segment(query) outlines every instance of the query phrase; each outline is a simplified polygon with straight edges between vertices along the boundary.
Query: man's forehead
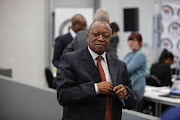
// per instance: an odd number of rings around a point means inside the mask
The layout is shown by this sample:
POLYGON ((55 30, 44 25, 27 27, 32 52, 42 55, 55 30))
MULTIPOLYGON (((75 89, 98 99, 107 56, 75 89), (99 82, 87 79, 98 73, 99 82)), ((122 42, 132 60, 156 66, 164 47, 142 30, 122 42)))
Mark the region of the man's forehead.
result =
POLYGON ((107 26, 109 25, 103 22, 98 23, 100 22, 96 23, 95 23, 91 25, 90 30, 90 31, 94 30, 92 31, 96 30, 99 31, 97 30, 103 30, 112 31, 109 29, 111 28, 107 26), (102 29, 102 28, 103 28, 104 29, 102 29))
POLYGON ((95 28, 93 29, 89 32, 94 33, 110 33, 110 30, 108 29, 102 29, 96 28, 98 29, 95 28))
POLYGON ((108 27, 108 24, 106 22, 102 22, 98 21, 96 22, 95 22, 90 26, 93 27, 98 27, 96 26, 101 27, 108 27))

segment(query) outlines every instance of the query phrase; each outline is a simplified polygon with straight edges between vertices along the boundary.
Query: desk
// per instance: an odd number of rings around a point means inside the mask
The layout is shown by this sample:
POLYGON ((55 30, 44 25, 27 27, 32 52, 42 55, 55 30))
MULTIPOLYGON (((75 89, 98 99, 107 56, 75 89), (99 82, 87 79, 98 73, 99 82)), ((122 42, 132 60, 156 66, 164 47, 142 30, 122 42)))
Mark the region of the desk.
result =
POLYGON ((150 101, 155 102, 155 116, 159 117, 161 114, 162 104, 173 106, 175 106, 179 104, 180 104, 180 98, 177 99, 165 97, 158 96, 161 95, 169 93, 170 89, 169 87, 159 87, 149 86, 147 85, 145 89, 144 98, 146 100, 150 101))

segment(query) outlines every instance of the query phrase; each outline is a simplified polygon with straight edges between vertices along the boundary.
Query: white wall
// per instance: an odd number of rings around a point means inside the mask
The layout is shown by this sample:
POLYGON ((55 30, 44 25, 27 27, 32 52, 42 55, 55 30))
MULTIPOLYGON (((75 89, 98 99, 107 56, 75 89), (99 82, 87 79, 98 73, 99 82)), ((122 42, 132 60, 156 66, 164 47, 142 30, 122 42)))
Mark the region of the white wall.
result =
POLYGON ((28 84, 36 85, 37 86, 47 86, 44 73, 45 66, 47 60, 46 59, 46 55, 45 51, 46 45, 45 45, 47 37, 45 27, 46 29, 45 18, 45 0, 0 0, 0 58, 0 67, 8 68, 12 68, 13 70, 13 79, 28 84))
POLYGON ((45 67, 51 67, 52 57, 52 52, 51 54, 52 46, 52 41, 53 37, 52 28, 52 13, 56 7, 98 7, 97 2, 90 0, 75 0, 77 1, 71 0, 0 0, 0 68, 13 68, 13 79, 26 84, 38 86, 42 86, 47 87, 47 84, 44 72, 45 67))
MULTIPOLYGON (((0 62, 0 67, 9 68, 13 68, 13 79, 14 79, 27 84, 39 86, 47 86, 47 85, 44 73, 44 68, 50 64, 51 60, 48 56, 48 50, 50 49, 51 43, 50 43, 52 36, 50 24, 51 24, 50 16, 52 8, 54 8, 54 4, 60 0, 56 0, 53 3, 53 0, 0 0, 0 62)), ((130 33, 123 32, 123 8, 135 7, 139 7, 139 26, 140 32, 143 36, 144 40, 144 44, 149 45, 142 49, 147 53, 151 53, 152 37, 152 17, 154 4, 154 0, 100 0, 100 7, 106 8, 110 13, 110 20, 116 22, 120 25, 121 31, 119 34, 120 40, 118 51, 118 55, 120 59, 128 52, 127 38, 130 33)), ((86 0, 86 2, 78 2, 83 4, 78 4, 77 3, 77 7, 88 6, 92 6, 96 5, 94 1, 86 0)), ((60 7, 66 7, 65 1, 66 0, 62 0, 58 3, 60 7)), ((70 2, 66 2, 68 6, 76 6, 72 1, 70 2)), ((148 61, 152 58, 151 55, 148 55, 148 61)))
POLYGON ((119 33, 120 41, 118 51, 118 55, 120 59, 122 59, 126 53, 130 51, 128 47, 127 40, 130 33, 131 32, 124 32, 123 23, 123 9, 126 8, 135 8, 133 7, 139 8, 139 31, 142 35, 143 39, 143 48, 142 48, 146 55, 147 55, 148 63, 151 63, 153 58, 152 57, 153 54, 151 50, 152 46, 152 35, 153 29, 152 31, 153 21, 153 14, 154 4, 154 0, 101 0, 100 7, 105 8, 109 11, 110 15, 110 21, 113 22, 117 22, 121 29, 119 33))

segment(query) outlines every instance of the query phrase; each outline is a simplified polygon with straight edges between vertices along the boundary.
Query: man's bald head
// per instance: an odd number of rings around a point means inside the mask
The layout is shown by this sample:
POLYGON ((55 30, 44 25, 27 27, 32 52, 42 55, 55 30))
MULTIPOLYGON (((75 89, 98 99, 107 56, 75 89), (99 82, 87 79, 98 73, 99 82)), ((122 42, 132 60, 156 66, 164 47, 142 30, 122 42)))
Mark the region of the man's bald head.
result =
POLYGON ((72 30, 77 33, 77 32, 81 30, 85 30, 86 28, 86 19, 84 18, 85 17, 80 14, 75 14, 72 18, 71 20, 72 24, 72 30))
POLYGON ((110 21, 109 18, 109 14, 107 10, 102 8, 98 8, 100 9, 96 10, 94 17, 94 21, 104 21, 108 23, 108 25, 110 21))
POLYGON ((73 25, 79 23, 84 20, 85 20, 84 16, 83 16, 80 14, 75 14, 72 18, 71 20, 72 24, 73 25))
POLYGON ((89 48, 93 51, 99 55, 102 55, 107 49, 110 43, 110 39, 112 34, 112 31, 108 23, 104 21, 96 21, 90 25, 87 35, 87 39, 89 48))
POLYGON ((112 35, 112 30, 110 26, 107 22, 103 21, 95 21, 89 26, 88 33, 89 33, 94 26, 100 26, 98 27, 102 26, 106 26, 109 30, 111 35, 112 35))

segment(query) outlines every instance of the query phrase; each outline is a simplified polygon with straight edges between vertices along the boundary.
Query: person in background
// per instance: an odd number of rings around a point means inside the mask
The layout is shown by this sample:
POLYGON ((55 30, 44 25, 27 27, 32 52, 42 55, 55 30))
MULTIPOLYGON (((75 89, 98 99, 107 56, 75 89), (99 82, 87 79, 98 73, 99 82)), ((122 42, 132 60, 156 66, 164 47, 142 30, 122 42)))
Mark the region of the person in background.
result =
MULTIPOLYGON (((64 49, 63 53, 64 53, 77 50, 84 48, 86 48, 88 45, 86 37, 87 33, 87 30, 82 30, 80 31, 79 31, 73 41, 64 49)), ((100 9, 97 9, 94 15, 94 17, 93 21, 104 21, 108 23, 108 24, 110 23, 109 14, 107 10, 102 8, 98 8, 100 9)), ((117 56, 117 49, 114 48, 114 45, 111 45, 111 42, 110 45, 107 50, 107 52, 115 56, 116 58, 117 56)), ((112 43, 114 44, 113 41, 112 43)), ((116 39, 115 41, 117 41, 116 39)))
POLYGON ((90 25, 87 35, 88 47, 78 50, 71 52, 64 53, 61 57, 56 79, 57 87, 57 97, 58 101, 63 107, 63 120, 121 120, 122 108, 132 109, 136 106, 137 100, 136 95, 131 89, 131 81, 130 81, 125 63, 121 61, 115 57, 106 52, 105 52, 109 45, 110 40, 112 32, 110 27, 108 23, 103 21, 96 21, 90 25))
POLYGON ((171 70, 170 66, 173 62, 174 57, 173 54, 165 49, 162 52, 158 62, 153 64, 150 70, 151 77, 152 75, 153 77, 153 78, 157 79, 160 83, 159 82, 159 86, 167 86, 171 85, 170 86, 172 85, 171 78, 171 70))
POLYGON ((86 28, 86 19, 80 14, 76 14, 72 17, 71 22, 72 25, 70 30, 67 34, 59 36, 55 39, 54 51, 53 62, 52 60, 53 65, 57 68, 59 64, 59 61, 64 49, 70 42, 71 44, 71 42, 76 35, 77 32, 81 30, 85 30, 86 28))
POLYGON ((112 36, 110 42, 110 46, 108 47, 112 49, 107 49, 107 52, 109 52, 109 50, 114 51, 112 52, 111 53, 111 54, 118 58, 117 53, 117 48, 119 40, 119 38, 117 34, 118 34, 119 30, 120 30, 118 25, 114 22, 110 23, 110 26, 112 30, 112 36))
POLYGON ((138 100, 138 104, 142 100, 144 93, 146 83, 145 79, 146 73, 146 57, 142 50, 141 51, 142 43, 142 37, 140 33, 136 32, 132 32, 129 37, 128 40, 129 48, 133 51, 129 53, 124 57, 123 61, 126 63, 127 67, 129 73, 132 86, 132 88, 135 92, 137 96, 138 100))

